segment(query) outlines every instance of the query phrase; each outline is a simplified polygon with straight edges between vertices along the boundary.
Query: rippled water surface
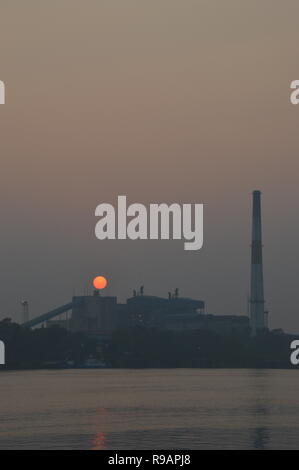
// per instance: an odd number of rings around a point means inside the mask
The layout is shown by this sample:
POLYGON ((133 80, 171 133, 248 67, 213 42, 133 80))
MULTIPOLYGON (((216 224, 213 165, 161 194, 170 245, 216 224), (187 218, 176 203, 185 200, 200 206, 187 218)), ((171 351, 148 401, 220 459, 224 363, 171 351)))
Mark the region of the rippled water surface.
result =
POLYGON ((87 370, 6 372, 0 373, 0 449, 222 449, 299 449, 299 375, 298 371, 264 370, 211 370, 189 369, 165 370, 87 370))

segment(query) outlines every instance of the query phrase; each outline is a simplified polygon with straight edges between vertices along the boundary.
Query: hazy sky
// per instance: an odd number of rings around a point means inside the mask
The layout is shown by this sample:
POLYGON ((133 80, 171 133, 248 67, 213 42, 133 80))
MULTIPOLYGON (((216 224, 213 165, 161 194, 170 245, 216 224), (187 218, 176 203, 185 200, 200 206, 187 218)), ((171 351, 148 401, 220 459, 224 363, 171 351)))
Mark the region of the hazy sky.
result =
POLYGON ((1 232, 0 257, 0 318, 9 315, 18 318, 21 299, 28 298, 32 316, 69 301, 74 292, 81 294, 95 274, 106 274, 110 280, 109 294, 117 294, 122 301, 143 283, 146 293, 166 295, 171 288, 180 287, 182 295, 205 299, 209 314, 245 314, 249 284, 251 191, 259 188, 263 193, 265 279, 265 291, 271 326, 299 332, 298 297, 298 241, 299 107, 290 105, 290 82, 298 78, 299 0, 86 0, 0 0, 0 79, 6 83, 7 104, 0 107, 1 175, 0 196, 1 232), (98 241, 94 235, 94 209, 101 202, 115 202, 118 194, 126 194, 130 202, 178 202, 205 203, 205 243, 201 252, 185 252, 181 242, 98 241))

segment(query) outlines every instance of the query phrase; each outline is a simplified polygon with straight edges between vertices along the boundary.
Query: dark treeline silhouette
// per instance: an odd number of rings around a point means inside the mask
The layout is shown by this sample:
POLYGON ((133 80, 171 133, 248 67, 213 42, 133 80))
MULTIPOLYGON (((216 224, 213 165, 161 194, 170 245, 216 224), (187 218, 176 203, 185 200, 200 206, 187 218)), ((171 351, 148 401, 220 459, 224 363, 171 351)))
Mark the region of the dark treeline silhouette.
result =
POLYGON ((114 367, 163 367, 167 368, 178 367, 261 367, 279 367, 286 368, 290 367, 290 344, 292 337, 282 334, 264 333, 255 339, 247 335, 241 336, 236 335, 226 336, 221 336, 211 331, 205 331, 201 330, 185 332, 175 332, 136 327, 116 331, 108 345, 105 354, 106 360, 114 367))
POLYGON ((57 367, 62 367, 66 361, 73 361, 74 364, 79 364, 85 361, 95 350, 95 341, 81 334, 77 334, 71 333, 61 328, 42 328, 34 330, 23 328, 19 324, 12 323, 10 319, 6 319, 0 322, 0 338, 5 344, 6 360, 6 364, 5 368, 11 369, 30 368, 57 367))
POLYGON ((290 344, 294 337, 283 334, 265 332, 256 338, 252 338, 248 335, 240 336, 236 334, 229 336, 223 336, 211 331, 198 330, 194 331, 178 332, 139 327, 116 330, 109 341, 99 347, 96 340, 80 333, 71 333, 62 328, 54 327, 31 330, 23 328, 7 319, 0 322, 0 338, 6 345, 6 369, 33 368, 59 368, 67 367, 67 363, 72 362, 74 367, 81 367, 89 357, 99 358, 111 367, 120 368, 158 368, 225 367, 254 368, 258 367, 281 368, 290 368, 290 344))

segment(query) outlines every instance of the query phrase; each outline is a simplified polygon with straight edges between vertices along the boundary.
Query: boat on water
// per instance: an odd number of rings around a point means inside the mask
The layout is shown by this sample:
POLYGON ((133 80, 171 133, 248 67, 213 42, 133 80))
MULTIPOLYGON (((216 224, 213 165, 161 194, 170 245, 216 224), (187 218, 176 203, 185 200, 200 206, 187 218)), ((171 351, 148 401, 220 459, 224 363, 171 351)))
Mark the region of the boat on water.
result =
POLYGON ((86 369, 100 369, 109 368, 109 366, 103 361, 97 360, 96 358, 90 357, 81 365, 81 364, 75 368, 86 369))

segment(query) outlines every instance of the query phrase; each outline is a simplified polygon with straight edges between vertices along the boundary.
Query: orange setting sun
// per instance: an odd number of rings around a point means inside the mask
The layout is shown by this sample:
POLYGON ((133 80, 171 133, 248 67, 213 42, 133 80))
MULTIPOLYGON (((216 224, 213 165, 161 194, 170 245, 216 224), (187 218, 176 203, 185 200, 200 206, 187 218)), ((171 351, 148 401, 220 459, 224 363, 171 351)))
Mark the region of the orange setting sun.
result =
POLYGON ((100 290, 106 288, 106 287, 108 283, 106 278, 102 276, 98 276, 94 278, 93 283, 94 288, 100 290))

